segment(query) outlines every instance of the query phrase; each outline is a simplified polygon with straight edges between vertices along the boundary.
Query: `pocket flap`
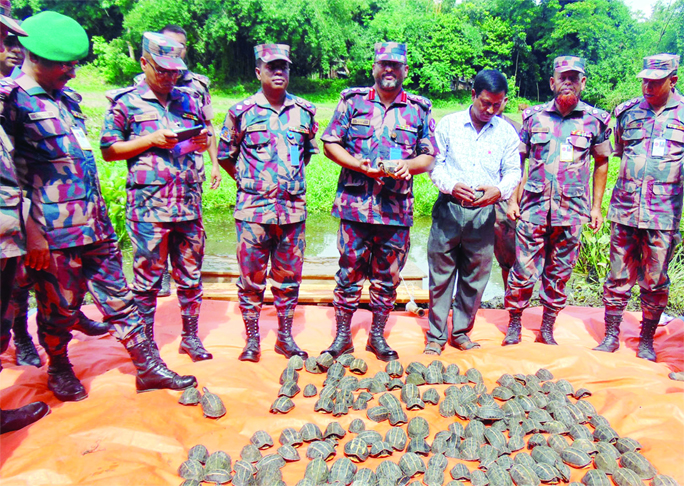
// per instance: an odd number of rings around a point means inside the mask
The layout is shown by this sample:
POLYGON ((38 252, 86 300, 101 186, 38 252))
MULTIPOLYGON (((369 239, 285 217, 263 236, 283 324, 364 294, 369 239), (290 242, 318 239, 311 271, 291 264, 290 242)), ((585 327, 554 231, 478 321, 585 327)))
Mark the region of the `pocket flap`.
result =
POLYGON ((666 134, 664 138, 668 140, 680 143, 684 143, 684 132, 683 130, 675 129, 670 129, 670 131, 666 134))
POLYGON ((86 195, 86 189, 84 183, 80 180, 77 179, 71 182, 58 181, 51 184, 42 186, 40 189, 40 198, 43 203, 56 203, 82 199, 84 199, 86 195))
POLYGON ((575 147, 582 149, 586 149, 589 145, 589 141, 586 137, 575 135, 571 135, 569 138, 569 143, 575 147))
POLYGON ((369 125, 358 125, 352 123, 348 131, 348 138, 358 138, 365 139, 371 137, 373 133, 373 127, 369 125))
POLYGON ((7 208, 11 208, 15 207, 19 205, 22 199, 21 193, 21 189, 16 187, 0 186, 0 207, 7 208))
POLYGON ((271 137, 269 132, 265 130, 261 131, 254 131, 246 133, 244 139, 247 146, 258 146, 265 145, 269 143, 271 137))
POLYGON ((682 190, 682 186, 678 184, 662 183, 653 185, 652 191, 654 195, 663 195, 668 196, 681 194, 682 190))
POLYGON ((303 181, 290 181, 287 185, 287 189, 288 194, 293 195, 300 195, 306 193, 306 183, 303 181))
POLYGON ((568 186, 563 186, 561 190, 563 195, 569 197, 579 197, 584 195, 587 193, 587 189, 581 185, 572 185, 568 186))
POLYGON ((544 183, 539 181, 536 181, 528 180, 524 186, 524 190, 530 192, 535 193, 539 193, 543 192, 544 188, 544 183))
POLYGON ((635 192, 639 189, 639 185, 632 181, 624 181, 618 180, 616 184, 616 188, 625 192, 627 192, 631 193, 635 192))
POLYGON ((276 184, 266 182, 266 181, 250 179, 241 179, 239 183, 240 189, 246 193, 259 195, 264 194, 264 195, 272 192, 276 190, 277 188, 276 184))
POLYGON ((534 133, 531 135, 530 142, 532 144, 543 144, 548 143, 551 139, 552 138, 550 133, 542 132, 538 133, 534 133))

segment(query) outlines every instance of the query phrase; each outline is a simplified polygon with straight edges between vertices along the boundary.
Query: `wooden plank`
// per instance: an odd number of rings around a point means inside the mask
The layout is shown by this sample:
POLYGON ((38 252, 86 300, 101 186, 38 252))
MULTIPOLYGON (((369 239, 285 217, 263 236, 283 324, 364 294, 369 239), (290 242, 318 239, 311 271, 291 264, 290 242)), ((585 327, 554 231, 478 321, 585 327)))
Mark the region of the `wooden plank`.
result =
MULTIPOLYGON (((202 278, 205 283, 235 283, 240 275, 236 257, 216 256, 206 256, 203 263, 202 278)), ((306 257, 303 264, 302 281, 317 284, 334 283, 334 277, 339 268, 337 257, 306 257)), ((422 288, 422 280, 428 276, 413 262, 408 260, 401 274, 406 282, 413 282, 416 288, 422 288)))
MULTIPOLYGON (((335 286, 334 282, 325 284, 313 284, 305 282, 300 286, 299 299, 299 304, 331 304, 333 300, 333 293, 335 286)), ((233 283, 204 283, 203 299, 215 300, 237 301, 237 286, 233 283)), ((413 295, 414 301, 419 304, 429 304, 429 291, 417 288, 410 283, 406 282, 413 295)), ((402 284, 397 291, 397 296, 396 303, 405 305, 412 299, 406 289, 402 284)), ((361 302, 366 304, 370 302, 369 291, 369 285, 367 282, 364 286, 361 297, 361 302)), ((264 298, 267 303, 273 303, 273 297, 268 283, 264 298)))

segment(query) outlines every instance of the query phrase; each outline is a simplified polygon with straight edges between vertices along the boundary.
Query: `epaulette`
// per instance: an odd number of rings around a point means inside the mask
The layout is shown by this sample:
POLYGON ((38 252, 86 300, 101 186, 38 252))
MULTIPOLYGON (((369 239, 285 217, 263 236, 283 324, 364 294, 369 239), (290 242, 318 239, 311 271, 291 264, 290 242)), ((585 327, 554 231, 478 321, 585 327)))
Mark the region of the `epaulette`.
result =
POLYGON ((135 85, 127 87, 111 90, 105 93, 106 98, 112 103, 121 97, 125 94, 130 92, 136 89, 135 85))
POLYGON ((202 96, 194 89, 189 87, 183 86, 175 86, 175 87, 179 92, 184 93, 194 98, 199 98, 202 96))
POLYGON ((616 118, 618 117, 628 109, 639 103, 641 100, 640 96, 624 102, 617 106, 614 111, 614 115, 616 118))
POLYGON ((432 105, 431 101, 428 99, 419 95, 408 93, 407 94, 407 98, 412 101, 418 104, 424 109, 427 111, 431 110, 432 105))
POLYGON ((78 104, 80 104, 82 100, 82 96, 75 91, 69 87, 64 87, 63 89, 63 93, 70 99, 78 104))
POLYGON ((12 91, 18 87, 18 85, 13 78, 5 77, 7 78, 0 79, 0 100, 4 100, 8 98, 12 91))
POLYGON ((245 112, 249 110, 254 104, 255 106, 255 101, 250 97, 232 106, 229 110, 231 112, 237 117, 241 115, 245 112))
POLYGON ((204 86, 206 90, 210 90, 209 89, 211 82, 208 77, 203 75, 192 72, 190 72, 191 77, 197 81, 204 86))
POLYGON ((599 108, 593 107, 587 105, 586 113, 590 114, 596 118, 601 122, 607 125, 610 121, 610 113, 606 111, 599 108))
POLYGON ((133 80, 133 85, 138 85, 142 83, 146 78, 144 73, 139 73, 141 74, 136 75, 133 80))
POLYGON ((545 104, 538 105, 525 109, 522 116, 523 120, 527 119, 528 118, 534 114, 542 111, 547 107, 548 103, 543 103, 545 104))
POLYGON ((298 97, 294 97, 294 100, 296 104, 304 109, 313 115, 317 114, 316 113, 316 107, 311 103, 303 99, 298 97))
POLYGON ((369 92, 371 88, 367 87, 358 87, 354 88, 349 88, 342 91, 341 94, 342 99, 347 99, 353 96, 360 95, 367 95, 369 92))

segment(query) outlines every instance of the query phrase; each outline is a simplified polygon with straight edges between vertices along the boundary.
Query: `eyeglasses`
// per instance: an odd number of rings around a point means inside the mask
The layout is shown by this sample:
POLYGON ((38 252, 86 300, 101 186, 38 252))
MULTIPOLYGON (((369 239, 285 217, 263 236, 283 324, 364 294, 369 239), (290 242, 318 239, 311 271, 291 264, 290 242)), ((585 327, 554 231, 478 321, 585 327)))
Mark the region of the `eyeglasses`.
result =
POLYGON ((176 78, 180 76, 181 72, 180 70, 170 70, 162 68, 158 68, 154 63, 148 61, 148 64, 154 71, 159 77, 176 78))
POLYGON ((64 73, 74 70, 78 69, 80 66, 78 61, 63 62, 59 61, 54 61, 45 59, 41 59, 41 63, 48 67, 52 69, 57 68, 61 69, 64 73))

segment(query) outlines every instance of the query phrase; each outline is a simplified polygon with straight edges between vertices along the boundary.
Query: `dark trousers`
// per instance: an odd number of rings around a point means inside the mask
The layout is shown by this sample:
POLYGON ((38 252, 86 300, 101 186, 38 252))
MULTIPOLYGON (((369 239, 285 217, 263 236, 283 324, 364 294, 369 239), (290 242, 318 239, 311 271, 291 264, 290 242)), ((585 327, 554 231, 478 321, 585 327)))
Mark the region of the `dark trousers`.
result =
POLYGON ((18 258, 17 256, 12 258, 5 258, 0 260, 0 352, 4 352, 9 344, 11 326, 11 322, 7 321, 4 317, 9 306, 14 279, 18 258))
POLYGON ((448 337, 448 315, 453 302, 453 323, 452 336, 464 334, 472 330, 476 313, 479 307, 483 293, 489 278, 493 259, 495 210, 493 205, 479 208, 471 208, 463 207, 452 201, 450 197, 440 194, 432 212, 433 221, 428 242, 429 286, 430 300, 429 328, 426 340, 444 345, 448 337), (457 295, 453 296, 455 283, 457 287, 457 295))

